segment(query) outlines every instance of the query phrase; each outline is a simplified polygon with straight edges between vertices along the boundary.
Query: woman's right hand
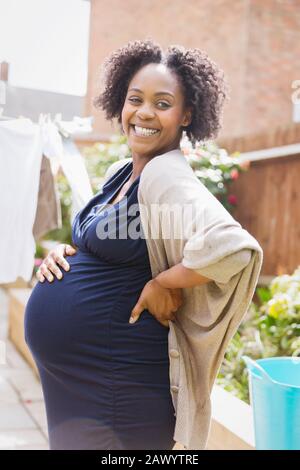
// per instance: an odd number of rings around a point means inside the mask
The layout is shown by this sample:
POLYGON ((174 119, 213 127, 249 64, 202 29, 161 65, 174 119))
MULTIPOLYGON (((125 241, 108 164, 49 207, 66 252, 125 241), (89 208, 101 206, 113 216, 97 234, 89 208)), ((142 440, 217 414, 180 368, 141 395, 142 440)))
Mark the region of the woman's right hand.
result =
POLYGON ((135 323, 139 318, 144 309, 146 309, 164 326, 169 327, 169 321, 175 321, 175 313, 183 303, 183 292, 181 288, 171 289, 165 288, 154 278, 146 283, 141 293, 137 302, 131 312, 129 323, 135 323))
POLYGON ((65 271, 69 271, 70 267, 64 256, 68 255, 70 256, 74 255, 78 251, 70 245, 66 244, 60 244, 50 251, 47 256, 43 261, 38 270, 36 276, 39 282, 44 282, 46 278, 51 283, 54 279, 53 275, 55 275, 57 279, 61 279, 63 276, 62 272, 58 266, 62 267, 65 271))

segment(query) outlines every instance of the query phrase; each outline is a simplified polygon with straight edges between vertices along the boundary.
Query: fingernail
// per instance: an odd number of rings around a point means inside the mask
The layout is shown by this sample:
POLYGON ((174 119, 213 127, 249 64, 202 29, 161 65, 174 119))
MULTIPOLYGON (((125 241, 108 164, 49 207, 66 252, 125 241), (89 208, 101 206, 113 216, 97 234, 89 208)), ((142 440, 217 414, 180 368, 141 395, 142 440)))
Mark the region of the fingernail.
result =
POLYGON ((135 322, 135 321, 134 317, 130 317, 129 322, 130 324, 131 322, 131 324, 135 322))
POLYGON ((61 279, 62 277, 61 273, 60 275, 59 273, 57 276, 58 279, 61 279))

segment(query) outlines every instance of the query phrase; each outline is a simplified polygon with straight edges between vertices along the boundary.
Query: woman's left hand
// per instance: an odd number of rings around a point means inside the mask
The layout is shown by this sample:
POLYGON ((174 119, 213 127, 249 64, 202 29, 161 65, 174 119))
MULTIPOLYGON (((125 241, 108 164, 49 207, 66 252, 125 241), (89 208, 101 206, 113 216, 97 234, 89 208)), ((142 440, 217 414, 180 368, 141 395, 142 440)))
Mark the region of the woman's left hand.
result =
POLYGON ((169 327, 169 320, 175 320, 175 313, 182 304, 183 298, 182 289, 171 289, 163 287, 161 285, 157 280, 153 279, 146 283, 134 308, 133 308, 129 322, 133 323, 137 321, 143 310, 147 309, 163 326, 169 327))

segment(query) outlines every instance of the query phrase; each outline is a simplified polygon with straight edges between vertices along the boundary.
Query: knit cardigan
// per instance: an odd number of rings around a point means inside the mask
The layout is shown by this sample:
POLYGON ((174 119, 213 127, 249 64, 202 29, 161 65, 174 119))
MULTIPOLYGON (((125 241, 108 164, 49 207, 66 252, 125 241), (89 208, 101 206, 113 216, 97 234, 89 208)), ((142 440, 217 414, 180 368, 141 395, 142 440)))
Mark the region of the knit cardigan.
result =
MULTIPOLYGON (((180 443, 187 449, 196 450, 205 449, 208 439, 211 421, 211 391, 229 342, 233 336, 247 311, 253 296, 261 268, 263 257, 262 249, 258 243, 229 213, 198 179, 181 150, 176 149, 154 157, 143 167, 138 188, 138 199, 141 224, 147 246, 153 278, 163 271, 181 262, 185 266, 212 280, 208 283, 189 288, 183 288, 183 303, 175 314, 175 320, 169 322, 168 340, 170 389, 176 417, 174 440, 180 443), (189 233, 179 237, 172 237, 176 223, 183 221, 178 209, 173 224, 169 218, 162 215, 161 207, 167 208, 166 212, 170 213, 172 207, 188 207, 192 210, 184 225, 190 229, 189 233), (158 234, 151 232, 156 223, 158 234)), ((133 159, 125 158, 113 163, 108 169, 105 176, 107 182, 122 166, 133 159)))

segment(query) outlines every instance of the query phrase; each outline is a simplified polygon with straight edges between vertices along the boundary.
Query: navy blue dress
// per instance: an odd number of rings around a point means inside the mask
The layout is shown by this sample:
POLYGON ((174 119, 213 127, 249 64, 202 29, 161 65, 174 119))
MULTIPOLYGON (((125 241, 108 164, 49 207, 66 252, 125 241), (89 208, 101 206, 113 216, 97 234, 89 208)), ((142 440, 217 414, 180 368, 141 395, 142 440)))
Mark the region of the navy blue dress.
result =
POLYGON ((78 250, 75 255, 66 257, 70 267, 69 273, 64 271, 62 280, 56 279, 52 282, 37 283, 32 292, 25 311, 25 340, 31 351, 38 368, 42 385, 47 415, 50 449, 92 449, 99 450, 172 449, 175 418, 170 390, 169 373, 168 338, 169 329, 161 324, 145 309, 136 323, 128 324, 131 311, 135 305, 144 286, 152 277, 145 237, 118 237, 130 226, 142 230, 138 209, 132 216, 129 207, 138 208, 137 192, 140 176, 132 183, 123 199, 112 206, 106 206, 115 196, 132 174, 133 166, 131 160, 116 173, 76 216, 72 228, 72 239, 78 250), (103 237, 106 228, 108 234, 115 233, 115 238, 103 237), (114 225, 115 215, 118 223, 114 225))

